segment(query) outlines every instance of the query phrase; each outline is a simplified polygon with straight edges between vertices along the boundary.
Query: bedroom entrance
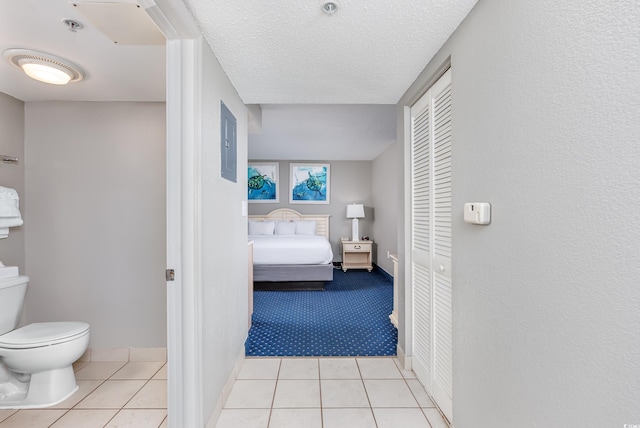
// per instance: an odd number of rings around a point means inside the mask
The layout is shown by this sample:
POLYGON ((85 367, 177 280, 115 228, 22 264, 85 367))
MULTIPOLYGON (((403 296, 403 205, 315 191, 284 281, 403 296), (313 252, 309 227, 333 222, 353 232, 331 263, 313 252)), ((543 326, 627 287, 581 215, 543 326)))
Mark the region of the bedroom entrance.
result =
POLYGON ((346 273, 332 263, 334 257, 329 240, 329 214, 303 214, 289 208, 279 208, 266 214, 249 216, 249 239, 253 248, 253 280, 262 287, 251 290, 253 309, 251 326, 245 346, 245 356, 391 356, 396 354, 397 332, 389 320, 393 307, 393 280, 381 270, 351 269, 346 273), (300 226, 304 226, 303 234, 292 233, 300 226), (304 261, 316 263, 304 265, 304 261), (289 264, 293 260, 298 264, 289 264), (319 282, 323 287, 317 288, 319 282))
POLYGON ((333 281, 327 282, 323 291, 255 291, 253 321, 245 347, 246 356, 396 356, 397 331, 388 319, 392 309, 393 285, 389 279, 377 269, 370 273, 365 270, 344 272, 335 268, 333 281))

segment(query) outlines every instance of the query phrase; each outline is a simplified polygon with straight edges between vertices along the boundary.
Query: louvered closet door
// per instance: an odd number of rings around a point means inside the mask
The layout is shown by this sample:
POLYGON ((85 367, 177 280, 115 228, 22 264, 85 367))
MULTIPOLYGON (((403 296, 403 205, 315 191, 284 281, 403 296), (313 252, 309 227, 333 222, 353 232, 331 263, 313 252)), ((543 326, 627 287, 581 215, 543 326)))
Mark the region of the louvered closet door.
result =
POLYGON ((452 263, 451 236, 451 77, 449 69, 411 109, 412 145, 412 268, 411 274, 413 289, 413 363, 416 374, 446 416, 452 421, 452 332, 451 269, 452 263))

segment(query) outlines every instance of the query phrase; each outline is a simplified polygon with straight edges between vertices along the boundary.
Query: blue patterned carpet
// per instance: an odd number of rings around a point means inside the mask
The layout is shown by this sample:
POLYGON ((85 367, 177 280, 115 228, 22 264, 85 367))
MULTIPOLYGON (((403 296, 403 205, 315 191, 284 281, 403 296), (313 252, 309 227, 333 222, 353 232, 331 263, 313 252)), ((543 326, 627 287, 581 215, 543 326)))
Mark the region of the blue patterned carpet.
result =
POLYGON ((245 346, 246 356, 387 356, 396 355, 397 331, 390 322, 389 315, 392 311, 393 289, 392 281, 385 273, 375 269, 370 273, 365 270, 354 270, 346 272, 335 268, 333 281, 327 284, 325 291, 255 291, 252 324, 245 346))

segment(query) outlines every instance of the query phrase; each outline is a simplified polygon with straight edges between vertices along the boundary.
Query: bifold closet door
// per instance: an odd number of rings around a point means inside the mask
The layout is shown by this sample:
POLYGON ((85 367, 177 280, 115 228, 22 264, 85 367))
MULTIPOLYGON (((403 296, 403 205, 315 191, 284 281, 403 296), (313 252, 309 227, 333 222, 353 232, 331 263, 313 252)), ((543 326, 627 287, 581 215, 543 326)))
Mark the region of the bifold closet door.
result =
POLYGON ((448 419, 452 421, 452 292, 451 269, 452 264, 451 231, 451 70, 448 70, 411 109, 411 148, 412 198, 411 247, 412 261, 410 277, 413 289, 413 367, 419 379, 448 419))

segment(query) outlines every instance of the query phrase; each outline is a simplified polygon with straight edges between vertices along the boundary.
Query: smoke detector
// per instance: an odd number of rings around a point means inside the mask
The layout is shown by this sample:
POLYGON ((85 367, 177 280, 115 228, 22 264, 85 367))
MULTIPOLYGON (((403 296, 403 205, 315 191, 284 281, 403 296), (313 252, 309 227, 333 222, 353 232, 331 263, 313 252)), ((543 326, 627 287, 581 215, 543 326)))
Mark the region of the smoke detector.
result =
POLYGON ((3 52, 3 55, 10 63, 19 68, 28 76, 39 81, 51 84, 60 85, 64 85, 68 83, 80 81, 84 78, 84 74, 78 66, 62 58, 49 54, 31 50, 23 49, 8 49, 3 52))

